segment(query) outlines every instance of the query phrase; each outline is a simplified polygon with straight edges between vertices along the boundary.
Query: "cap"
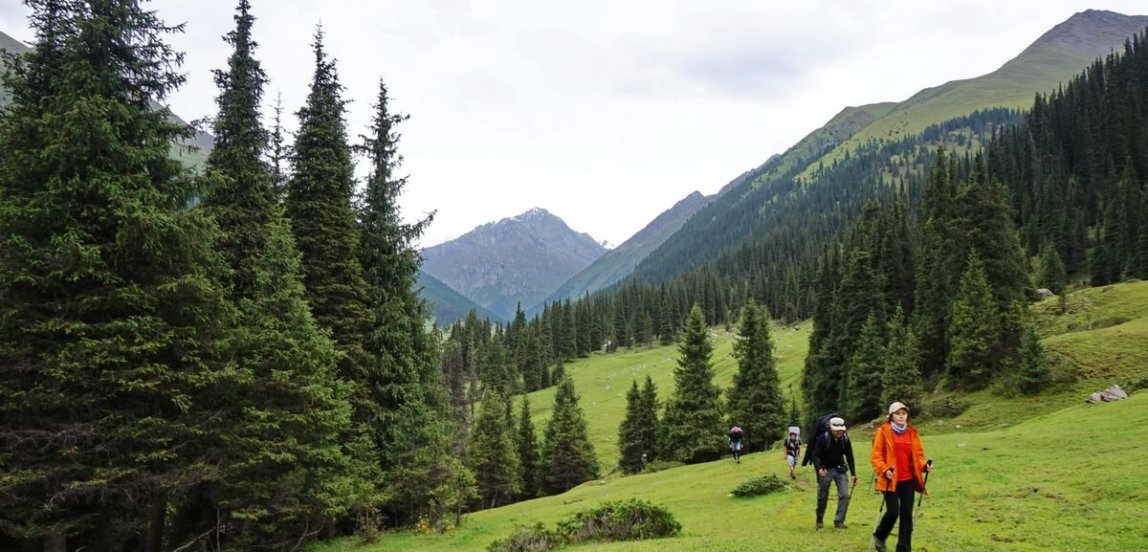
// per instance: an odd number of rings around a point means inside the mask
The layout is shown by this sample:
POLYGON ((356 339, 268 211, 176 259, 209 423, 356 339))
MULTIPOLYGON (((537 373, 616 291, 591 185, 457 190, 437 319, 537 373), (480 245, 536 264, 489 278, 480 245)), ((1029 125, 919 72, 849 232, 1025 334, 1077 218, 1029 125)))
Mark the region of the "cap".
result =
POLYGON ((845 422, 842 418, 838 417, 832 417, 829 422, 829 426, 831 430, 845 430, 846 426, 845 422))
POLYGON ((889 407, 888 412, 890 415, 902 409, 909 411, 908 407, 904 404, 898 401, 899 402, 893 402, 889 407))

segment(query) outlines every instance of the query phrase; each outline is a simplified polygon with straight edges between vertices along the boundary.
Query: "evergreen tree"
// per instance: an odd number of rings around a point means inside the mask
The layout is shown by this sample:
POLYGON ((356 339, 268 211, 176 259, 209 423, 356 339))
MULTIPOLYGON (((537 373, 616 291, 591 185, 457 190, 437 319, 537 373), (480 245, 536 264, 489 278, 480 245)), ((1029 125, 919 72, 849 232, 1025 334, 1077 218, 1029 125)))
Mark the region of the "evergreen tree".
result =
POLYGON ((644 467, 644 443, 642 439, 644 428, 640 425, 642 421, 642 397, 636 380, 634 380, 631 387, 626 396, 626 409, 624 417, 619 427, 618 442, 620 456, 619 466, 624 473, 631 474, 640 472, 644 467))
POLYGON ((977 253, 974 249, 970 254, 967 268, 962 276, 952 309, 953 313, 949 339, 952 349, 947 362, 946 371, 949 385, 969 389, 977 389, 985 386, 996 373, 997 367, 993 362, 993 351, 999 337, 1000 314, 994 304, 983 266, 977 253))
POLYGON ((390 112, 387 86, 380 80, 375 116, 360 148, 367 155, 371 169, 359 208, 360 240, 359 258, 370 295, 374 321, 365 346, 373 361, 369 382, 379 417, 376 428, 388 498, 387 512, 396 524, 413 522, 406 515, 430 513, 432 499, 444 491, 438 487, 454 480, 447 469, 451 467, 444 445, 450 433, 447 413, 428 404, 427 393, 438 393, 436 338, 426 330, 427 307, 415 290, 421 258, 414 244, 430 223, 431 216, 409 224, 403 223, 398 201, 407 179, 396 175, 402 159, 397 150, 400 136, 395 127, 408 117, 390 112))
POLYGON ((886 348, 886 357, 882 382, 880 405, 890 404, 896 400, 909 405, 921 405, 924 392, 920 369, 920 355, 915 334, 906 322, 903 312, 899 308, 889 322, 888 331, 889 338, 886 348))
POLYGON ((524 394, 522 402, 521 412, 517 426, 516 448, 520 462, 520 481, 522 482, 521 495, 522 499, 529 499, 537 497, 539 493, 540 457, 538 444, 534 426, 531 418, 529 400, 528 396, 524 394))
POLYGON ((955 220, 957 216, 955 204, 956 190, 955 177, 943 149, 939 147, 927 181, 923 211, 924 223, 922 229, 917 271, 915 305, 913 311, 915 332, 918 337, 922 364, 926 374, 930 376, 943 370, 949 353, 948 332, 952 311, 952 302, 965 259, 962 255, 962 246, 955 220))
POLYGON ((566 376, 558 383, 553 410, 546 429, 542 455, 542 490, 548 494, 555 494, 564 492, 584 482, 597 478, 599 473, 599 465, 592 445, 589 440, 586 422, 571 379, 566 376))
POLYGON ((1028 324, 1022 338, 1020 354, 1020 361, 1015 384, 1020 391, 1025 394, 1035 394, 1047 385, 1051 378, 1051 374, 1044 350, 1034 325, 1028 324))
POLYGON ((257 275, 251 267, 265 247, 269 223, 277 216, 270 172, 261 157, 267 146, 267 135, 261 123, 260 107, 266 76, 254 54, 256 44, 251 34, 254 21, 248 0, 240 0, 235 14, 236 27, 224 39, 234 49, 228 60, 228 70, 215 70, 215 81, 220 93, 216 100, 219 110, 213 122, 213 148, 207 159, 207 172, 219 177, 219 182, 209 190, 203 200, 223 232, 220 250, 232 268, 231 285, 235 297, 250 297, 257 275))
POLYGON ((1058 295, 1062 295, 1065 291, 1067 280, 1064 265, 1056 249, 1051 242, 1046 240, 1041 247, 1039 257, 1039 270, 1037 282, 1040 287, 1046 288, 1058 295))
POLYGON ((267 145, 258 112, 265 77, 253 55, 255 45, 250 32, 254 21, 248 1, 241 0, 237 8, 236 29, 225 38, 234 48, 227 71, 217 72, 219 114, 214 125, 215 144, 206 164, 214 185, 203 201, 204 209, 219 221, 224 237, 219 248, 230 267, 229 298, 238 305, 241 331, 233 343, 244 383, 232 392, 227 419, 215 432, 221 466, 218 476, 203 482, 214 490, 201 490, 217 497, 215 508, 197 510, 195 502, 184 505, 179 525, 191 535, 175 535, 181 542, 221 523, 221 513, 229 526, 228 540, 247 550, 273 550, 292 545, 324 523, 329 515, 343 513, 369 489, 362 470, 356 470, 340 446, 340 433, 349 425, 347 388, 335 378, 337 356, 329 339, 320 333, 304 300, 300 266, 288 226, 272 195, 272 176, 260 156, 267 145))
POLYGON ((743 311, 738 340, 733 344, 733 356, 738 360, 738 372, 734 375, 732 387, 727 391, 727 401, 731 422, 740 425, 745 432, 745 446, 747 451, 764 450, 784 436, 785 422, 784 407, 769 328, 768 314, 751 299, 743 311))
POLYGON ((639 441, 647 463, 657 459, 657 439, 659 424, 658 415, 658 401, 656 387, 649 375, 647 375, 640 397, 639 421, 638 425, 641 429, 639 441))
POLYGON ((860 338, 846 368, 847 379, 846 384, 848 401, 844 403, 846 411, 856 420, 872 420, 883 412, 881 404, 883 377, 888 357, 884 340, 883 321, 872 311, 861 329, 860 338))
POLYGON ((358 257, 359 233, 350 199, 354 182, 350 148, 348 144, 343 116, 345 109, 334 63, 326 58, 321 30, 316 33, 314 45, 315 69, 306 105, 298 112, 300 121, 293 152, 294 171, 288 186, 286 209, 297 246, 301 253, 306 297, 319 327, 329 330, 342 357, 339 363, 339 376, 352 384, 352 401, 356 428, 353 433, 372 436, 376 448, 383 446, 384 437, 375 433, 380 427, 379 399, 372 394, 377 375, 372 373, 375 364, 364 346, 374 319, 368 298, 369 292, 358 257))
POLYGON ((690 311, 680 340, 678 366, 674 369, 675 389, 667 404, 662 423, 665 433, 664 449, 660 451, 660 457, 690 463, 709 461, 719 458, 725 444, 725 430, 720 409, 720 389, 713 383, 712 346, 703 312, 696 304, 690 311))
POLYGON ((792 393, 792 388, 791 391, 791 403, 788 415, 788 424, 792 426, 796 426, 800 424, 801 418, 796 395, 792 393))
POLYGON ((278 94, 272 108, 274 115, 269 138, 269 148, 266 156, 271 168, 273 196, 277 203, 281 203, 285 199, 287 184, 289 177, 289 164, 291 156, 291 147, 287 144, 282 123, 282 114, 283 110, 281 94, 278 94))
POLYGON ((843 378, 844 352, 839 345, 839 328, 836 322, 837 315, 836 302, 837 283, 839 279, 838 258, 835 247, 830 247, 822 256, 814 286, 815 302, 813 317, 813 329, 809 341, 809 352, 805 360, 802 376, 801 387, 807 409, 806 413, 812 420, 821 413, 837 410, 843 378))
POLYGON ((492 508, 511 503, 521 490, 519 461, 506 419, 506 404, 499 394, 491 392, 484 397, 481 414, 477 420, 468 453, 468 463, 475 477, 482 508, 492 508))
MULTIPOLYGON (((1137 242, 1137 257, 1138 261, 1137 268, 1135 272, 1136 277, 1144 280, 1148 280, 1148 219, 1141 226, 1137 242)), ((1148 213, 1148 190, 1141 195, 1141 213, 1148 213)))
POLYGON ((199 186, 171 156, 173 143, 191 133, 148 106, 149 99, 164 100, 184 79, 176 72, 179 58, 163 40, 173 30, 133 1, 86 2, 30 1, 37 38, 34 52, 3 75, 13 103, 0 111, 0 447, 3 451, 4 497, 0 504, 5 533, 46 550, 161 550, 169 505, 212 470, 203 436, 209 434, 245 376, 225 359, 237 314, 224 297, 220 280, 227 267, 215 247, 222 237, 204 210, 184 210, 199 186))

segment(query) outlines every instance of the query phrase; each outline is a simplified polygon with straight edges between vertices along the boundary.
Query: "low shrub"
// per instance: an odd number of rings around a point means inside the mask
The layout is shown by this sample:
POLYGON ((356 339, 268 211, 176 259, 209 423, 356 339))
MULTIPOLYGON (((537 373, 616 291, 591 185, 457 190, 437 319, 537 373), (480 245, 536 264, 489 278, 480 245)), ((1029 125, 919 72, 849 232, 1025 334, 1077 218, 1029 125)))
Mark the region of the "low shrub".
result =
POLYGON ((601 541, 615 541, 638 540, 676 536, 681 532, 681 526, 670 511, 663 507, 643 500, 631 499, 630 500, 606 502, 593 509, 578 512, 569 518, 558 523, 557 532, 573 543, 601 541))
POLYGON ((487 548, 487 552, 543 552, 560 548, 566 544, 564 539, 556 533, 545 528, 543 524, 539 522, 532 526, 520 526, 507 538, 494 541, 487 548))
POLYGON ((787 488, 784 480, 773 474, 763 476, 751 479, 740 484, 731 491, 734 496, 741 497, 747 497, 764 495, 787 488))
POLYGON ((922 409, 927 416, 933 418, 949 418, 957 416, 963 412, 968 406, 968 402, 954 395, 942 395, 942 396, 926 398, 922 409))

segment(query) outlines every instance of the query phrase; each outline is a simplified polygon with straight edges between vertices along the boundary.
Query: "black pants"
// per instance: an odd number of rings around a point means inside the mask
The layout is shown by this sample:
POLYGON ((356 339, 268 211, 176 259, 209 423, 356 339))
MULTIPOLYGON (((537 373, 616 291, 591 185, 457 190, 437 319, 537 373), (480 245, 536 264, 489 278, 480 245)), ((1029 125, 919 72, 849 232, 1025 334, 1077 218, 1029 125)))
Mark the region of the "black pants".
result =
POLYGON ((911 536, 913 528, 912 512, 914 499, 915 485, 913 480, 897 482, 896 491, 892 492, 888 491, 884 492, 885 506, 885 512, 878 525, 874 535, 877 539, 884 541, 891 532, 893 526, 899 516, 900 520, 896 552, 911 552, 911 536))

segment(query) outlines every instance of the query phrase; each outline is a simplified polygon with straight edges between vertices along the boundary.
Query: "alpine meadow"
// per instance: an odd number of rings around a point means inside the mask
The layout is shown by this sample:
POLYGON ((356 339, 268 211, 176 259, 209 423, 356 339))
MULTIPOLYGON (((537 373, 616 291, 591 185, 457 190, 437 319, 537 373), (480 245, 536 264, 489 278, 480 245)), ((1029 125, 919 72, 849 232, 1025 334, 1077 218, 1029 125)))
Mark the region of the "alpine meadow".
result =
MULTIPOLYGON (((977 551, 1148 550, 1148 486, 1137 468, 1148 447, 1148 18, 1088 8, 1057 24, 994 72, 923 89, 904 100, 848 107, 784 151, 742 171, 714 194, 644 191, 651 203, 673 205, 614 249, 541 207, 484 225, 445 243, 422 245, 445 211, 404 212, 405 201, 424 181, 404 154, 431 142, 443 167, 465 161, 454 135, 430 136, 407 115, 410 80, 345 61, 340 20, 288 45, 277 27, 312 6, 233 0, 228 31, 203 52, 215 52, 211 116, 188 124, 167 106, 190 78, 173 43, 187 28, 140 0, 24 0, 30 43, 0 33, 0 545, 4 552, 445 551, 886 551, 977 551), (287 106, 266 61, 282 47, 305 47, 306 83, 287 106), (785 446, 791 434, 815 459, 808 467, 785 446), (884 539, 878 522, 888 508, 898 527, 884 539), (829 481, 829 509, 838 519, 822 520, 829 481), (350 85, 371 70, 368 89, 350 85)), ((369 51, 380 58, 438 51, 470 21, 529 61, 564 51, 571 84, 538 61, 516 79, 588 87, 628 59, 671 58, 693 76, 757 70, 791 84, 801 63, 732 65, 671 47, 644 52, 637 28, 609 38, 538 25, 511 33, 477 7, 409 13, 388 4, 397 18, 378 24, 409 45, 369 51), (610 51, 610 63, 589 64, 569 51, 610 51)), ((501 105, 536 102, 483 71, 505 62, 482 44, 450 61, 475 65, 436 86, 452 108, 483 112, 495 142, 501 105)), ((522 144, 506 144, 484 172, 451 179, 442 204, 476 186, 502 206, 517 205, 497 184, 516 178, 522 144)), ((634 97, 714 98, 705 87, 668 91, 653 67, 615 87, 634 97)), ((737 18, 739 11, 711 6, 695 14, 700 27, 737 18)), ((648 37, 689 9, 675 4, 649 17, 648 37)), ((593 150, 588 146, 546 170, 571 173, 593 150)), ((424 67, 427 78, 443 78, 448 61, 441 57, 424 67)), ((557 95, 542 102, 555 110, 570 107, 557 95)), ((687 167, 684 155, 656 162, 687 167)), ((557 148, 530 136, 534 148, 557 148)))

